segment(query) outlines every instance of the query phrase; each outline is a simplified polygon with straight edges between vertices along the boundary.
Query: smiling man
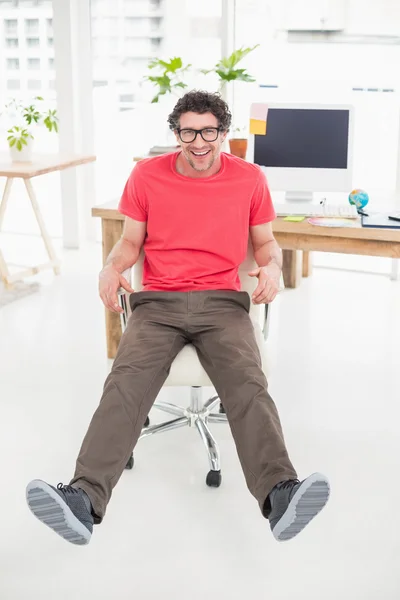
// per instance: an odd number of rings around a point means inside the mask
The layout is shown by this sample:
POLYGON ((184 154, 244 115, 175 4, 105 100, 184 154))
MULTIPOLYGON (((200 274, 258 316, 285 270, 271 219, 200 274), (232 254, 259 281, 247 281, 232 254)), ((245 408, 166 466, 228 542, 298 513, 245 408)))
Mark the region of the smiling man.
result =
POLYGON ((116 244, 100 274, 99 291, 105 307, 118 313, 117 290, 121 286, 131 293, 132 312, 98 408, 93 417, 77 460, 75 475, 69 485, 52 486, 41 480, 34 480, 27 487, 28 505, 38 518, 69 542, 80 545, 89 543, 94 524, 102 521, 110 498, 137 441, 148 414, 168 375, 171 364, 185 344, 192 343, 225 408, 249 490, 258 502, 263 516, 269 520, 273 535, 280 541, 292 539, 321 511, 329 498, 329 484, 326 476, 316 473, 300 482, 288 455, 276 406, 270 396, 249 312, 250 302, 260 304, 272 302, 278 292, 282 261, 281 252, 273 236, 271 223, 275 215, 265 176, 259 167, 220 151, 232 121, 228 105, 217 95, 194 90, 180 99, 169 117, 169 123, 180 145, 179 152, 141 161, 134 169, 124 189, 119 209, 126 217, 123 238, 116 244), (239 267, 246 257, 249 234, 258 268, 250 273, 259 281, 252 298, 240 290, 239 267), (143 246, 145 255, 142 292, 135 294, 121 273, 137 261, 143 246))

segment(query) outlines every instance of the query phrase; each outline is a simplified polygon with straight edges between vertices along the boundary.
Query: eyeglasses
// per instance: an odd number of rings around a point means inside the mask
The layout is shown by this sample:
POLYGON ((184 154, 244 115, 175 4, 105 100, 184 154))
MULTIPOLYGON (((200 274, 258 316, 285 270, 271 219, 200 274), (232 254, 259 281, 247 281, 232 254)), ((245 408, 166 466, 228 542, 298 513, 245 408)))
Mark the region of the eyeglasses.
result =
POLYGON ((205 128, 198 130, 184 128, 186 129, 177 129, 180 138, 182 142, 186 143, 190 143, 196 140, 198 134, 200 134, 203 140, 207 142, 214 142, 218 137, 219 133, 221 129, 219 128, 205 128))

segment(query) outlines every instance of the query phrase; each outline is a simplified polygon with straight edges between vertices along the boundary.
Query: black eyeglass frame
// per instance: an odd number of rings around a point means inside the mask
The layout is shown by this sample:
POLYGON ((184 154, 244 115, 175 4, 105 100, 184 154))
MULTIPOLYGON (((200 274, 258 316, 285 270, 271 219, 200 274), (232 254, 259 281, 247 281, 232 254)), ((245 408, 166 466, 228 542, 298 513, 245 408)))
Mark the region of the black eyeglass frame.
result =
POLYGON ((224 130, 220 127, 204 127, 206 128, 198 129, 198 130, 190 128, 186 128, 178 129, 176 130, 179 136, 180 140, 184 143, 192 143, 196 140, 198 133, 205 142, 211 142, 209 143, 216 141, 218 137, 220 132, 224 130), (203 131, 211 129, 216 130, 216 137, 212 140, 208 139, 208 140, 204 138, 203 133, 203 131), (183 140, 181 134, 182 131, 191 131, 195 134, 192 140, 188 141, 187 140, 183 140))

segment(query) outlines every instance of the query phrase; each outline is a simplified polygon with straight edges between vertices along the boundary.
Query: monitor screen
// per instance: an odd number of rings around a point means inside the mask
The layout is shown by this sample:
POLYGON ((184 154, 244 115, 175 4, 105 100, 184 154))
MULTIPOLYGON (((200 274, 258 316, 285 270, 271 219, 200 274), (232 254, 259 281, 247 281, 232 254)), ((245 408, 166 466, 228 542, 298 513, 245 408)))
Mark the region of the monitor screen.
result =
POLYGON ((349 110, 340 109, 315 109, 285 108, 272 108, 268 110, 266 135, 254 135, 254 163, 267 167, 289 168, 338 169, 348 169, 349 110))

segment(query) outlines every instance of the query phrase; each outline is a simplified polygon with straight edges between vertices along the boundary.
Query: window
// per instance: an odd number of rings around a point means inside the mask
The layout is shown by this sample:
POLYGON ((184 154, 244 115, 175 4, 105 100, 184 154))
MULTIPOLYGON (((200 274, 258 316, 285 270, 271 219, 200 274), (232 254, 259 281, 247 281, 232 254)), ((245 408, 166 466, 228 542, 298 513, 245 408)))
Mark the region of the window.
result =
POLYGON ((40 90, 41 88, 41 81, 39 80, 28 80, 27 84, 28 90, 40 90))
POLYGON ((18 24, 17 19, 5 19, 4 22, 5 30, 6 34, 9 33, 15 33, 17 32, 18 24))
POLYGON ((156 37, 151 39, 151 44, 152 50, 156 50, 160 48, 162 40, 161 38, 156 37))
POLYGON ((14 79, 9 79, 11 80, 7 80, 7 89, 10 90, 19 90, 20 88, 20 80, 14 79))
POLYGON ((18 70, 20 66, 18 58, 8 58, 7 61, 7 69, 12 70, 18 70))
POLYGON ((28 58, 27 62, 28 66, 28 69, 33 70, 39 70, 40 68, 40 59, 38 58, 28 58))
POLYGON ((53 58, 49 58, 48 61, 48 65, 50 69, 54 69, 55 59, 53 58))
POLYGON ((5 44, 7 48, 18 48, 19 43, 18 38, 6 38, 5 40, 5 44))
POLYGON ((133 17, 124 17, 124 29, 126 35, 147 35, 150 29, 149 22, 150 24, 150 19, 133 17))
POLYGON ((45 0, 19 0, 19 5, 21 5, 21 8, 30 7, 35 7, 39 5, 42 5, 46 3, 45 0))
POLYGON ((161 27, 161 18, 151 18, 150 23, 150 27, 152 32, 159 31, 161 27))
POLYGON ((53 19, 51 18, 47 18, 46 21, 47 33, 52 35, 53 33, 53 19))
POLYGON ((47 44, 49 47, 53 47, 54 45, 54 38, 52 37, 48 37, 47 40, 47 44))
POLYGON ((161 0, 150 0, 150 5, 152 10, 156 10, 160 9, 161 5, 161 0))
MULTIPOLYGON (((142 85, 143 77, 149 73, 148 64, 152 57, 166 58, 181 55, 185 65, 191 63, 193 68, 181 78, 186 85, 205 89, 216 89, 211 75, 205 82, 206 77, 198 72, 202 69, 211 68, 221 57, 221 30, 215 26, 206 39, 193 40, 190 35, 194 6, 203 18, 211 18, 219 23, 222 13, 222 0, 202 0, 198 3, 191 0, 124 0, 91 0, 93 72, 94 76, 93 89, 97 153, 105 163, 116 165, 108 179, 100 169, 97 175, 98 203, 105 202, 124 178, 126 170, 126 155, 146 153, 153 144, 169 144, 172 140, 166 120, 167 111, 174 98, 168 95, 161 98, 159 114, 163 113, 159 121, 150 118, 150 103, 156 91, 151 84, 142 85), (120 130, 135 130, 134 138, 118 144, 110 144, 110 134, 102 126, 102 106, 111 106, 120 130), (179 3, 179 9, 174 6, 179 3)), ((255 4, 263 0, 250 0, 255 4)))
POLYGON ((40 45, 40 39, 38 38, 27 38, 26 42, 28 47, 39 47, 40 45))
POLYGON ((131 94, 127 93, 125 94, 120 94, 119 98, 120 102, 125 103, 133 103, 134 101, 134 94, 131 94))
POLYGON ((25 31, 29 34, 38 34, 39 32, 39 19, 25 19, 25 31))

